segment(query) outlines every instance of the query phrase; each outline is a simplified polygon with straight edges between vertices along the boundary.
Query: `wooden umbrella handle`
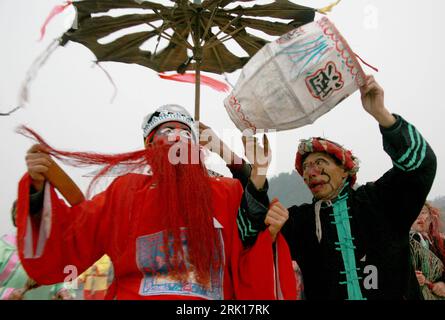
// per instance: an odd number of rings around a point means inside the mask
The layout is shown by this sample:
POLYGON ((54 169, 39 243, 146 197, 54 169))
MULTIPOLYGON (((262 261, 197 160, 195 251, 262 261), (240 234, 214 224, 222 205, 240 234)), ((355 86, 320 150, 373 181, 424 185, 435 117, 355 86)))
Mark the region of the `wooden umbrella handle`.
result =
POLYGON ((55 161, 51 159, 51 164, 48 170, 44 175, 47 180, 59 191, 72 207, 73 206, 85 200, 83 193, 75 183, 67 174, 55 161))

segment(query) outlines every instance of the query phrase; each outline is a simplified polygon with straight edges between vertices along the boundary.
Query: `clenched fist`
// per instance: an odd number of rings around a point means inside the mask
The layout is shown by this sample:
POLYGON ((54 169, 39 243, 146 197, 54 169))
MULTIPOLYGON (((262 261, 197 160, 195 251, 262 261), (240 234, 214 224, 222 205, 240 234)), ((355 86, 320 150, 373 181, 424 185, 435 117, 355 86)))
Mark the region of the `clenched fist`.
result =
POLYGON ((27 167, 27 171, 32 179, 32 183, 34 187, 37 191, 42 191, 45 181, 45 177, 44 175, 48 170, 52 163, 49 155, 44 147, 39 144, 35 144, 28 150, 25 158, 27 167))
POLYGON ((265 219, 265 224, 268 225, 269 232, 270 232, 273 239, 275 241, 277 235, 288 219, 289 217, 289 213, 287 209, 276 199, 274 199, 271 204, 268 212, 265 219))

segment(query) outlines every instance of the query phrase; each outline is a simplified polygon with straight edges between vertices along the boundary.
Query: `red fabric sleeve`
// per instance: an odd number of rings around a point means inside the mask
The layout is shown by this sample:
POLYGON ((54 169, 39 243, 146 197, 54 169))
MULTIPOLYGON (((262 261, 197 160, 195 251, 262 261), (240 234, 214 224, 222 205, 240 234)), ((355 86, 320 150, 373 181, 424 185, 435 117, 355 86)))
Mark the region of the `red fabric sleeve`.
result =
POLYGON ((56 194, 53 187, 50 187, 50 199, 44 199, 44 210, 51 210, 49 215, 42 214, 37 218, 30 219, 29 208, 29 194, 31 179, 26 173, 19 184, 17 207, 17 241, 19 255, 24 268, 30 277, 41 284, 51 284, 61 282, 66 279, 73 280, 76 276, 75 272, 79 275, 97 260, 105 253, 106 242, 109 237, 107 233, 110 224, 111 208, 107 196, 111 187, 91 200, 85 201, 73 207, 67 206, 56 194), (47 239, 39 239, 46 242, 40 254, 36 251, 40 233, 40 228, 47 227, 49 221, 50 227, 47 231, 47 239), (50 208, 46 205, 50 204, 50 208))
POLYGON ((234 217, 230 221, 230 226, 232 234, 231 244, 230 269, 232 274, 233 294, 233 298, 240 300, 264 300, 287 299, 296 299, 295 275, 292 266, 292 262, 288 246, 281 234, 277 239, 276 244, 277 258, 274 263, 273 244, 272 239, 268 230, 260 233, 254 246, 245 250, 240 239, 236 222, 236 216, 240 203, 241 196, 243 191, 239 182, 237 181, 237 188, 233 187, 229 193, 227 199, 233 199, 233 207, 229 210, 234 213, 234 217), (278 269, 274 268, 276 263, 278 269))
POLYGON ((297 296, 295 275, 293 271, 291 258, 288 246, 284 239, 280 234, 276 242, 276 258, 274 262, 273 245, 271 235, 267 229, 259 234, 258 238, 254 246, 244 251, 240 259, 239 274, 239 280, 240 284, 238 288, 237 299, 246 300, 274 300, 278 299, 291 300, 296 300, 297 296))

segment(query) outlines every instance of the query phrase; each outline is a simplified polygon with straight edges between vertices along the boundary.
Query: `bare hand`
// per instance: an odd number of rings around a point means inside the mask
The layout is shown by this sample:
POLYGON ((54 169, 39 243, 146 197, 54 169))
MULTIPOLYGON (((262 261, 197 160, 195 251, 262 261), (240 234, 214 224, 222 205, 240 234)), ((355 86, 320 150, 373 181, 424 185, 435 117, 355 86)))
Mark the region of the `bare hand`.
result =
POLYGON ((23 300, 25 291, 26 290, 22 288, 20 289, 14 289, 11 293, 8 298, 8 300, 23 300))
POLYGON ((200 145, 208 150, 217 154, 229 165, 238 164, 242 164, 242 159, 235 154, 219 137, 213 130, 213 129, 201 122, 199 124, 200 142, 199 140, 200 145))
POLYGON ((264 221, 267 226, 268 224, 268 229, 274 241, 276 240, 277 235, 288 219, 289 217, 289 213, 287 209, 277 200, 279 199, 274 199, 272 202, 268 212, 264 221))
POLYGON ((40 285, 34 280, 30 278, 28 278, 25 285, 25 289, 26 291, 34 289, 40 287, 40 285))
POLYGON ((68 290, 63 289, 58 291, 52 298, 52 300, 74 300, 74 298, 70 293, 68 290))
POLYGON ((261 147, 259 143, 257 138, 253 136, 242 136, 243 143, 246 157, 252 166, 252 169, 250 179, 258 190, 262 189, 265 185, 267 172, 271 161, 271 154, 269 144, 269 142, 267 137, 264 133, 263 138, 263 147, 261 147))
POLYGON ((213 143, 216 139, 218 145, 219 138, 213 130, 208 126, 201 122, 199 122, 199 138, 200 136, 199 144, 204 147, 208 148, 210 151, 214 151, 212 149, 213 143))
POLYGON ((395 117, 386 109, 384 102, 384 91, 382 87, 378 84, 373 76, 368 75, 366 78, 366 84, 360 88, 362 104, 364 109, 378 121, 383 127, 388 128, 392 126, 396 121, 395 117))
POLYGON ((215 153, 222 157, 224 156, 223 152, 228 150, 224 150, 225 147, 228 148, 215 132, 212 128, 208 126, 201 122, 199 122, 199 144, 210 151, 215 153))
POLYGON ((436 282, 435 284, 434 282, 432 289, 433 293, 437 295, 438 296, 445 297, 445 283, 443 282, 436 282))
POLYGON ((264 133, 262 141, 263 146, 261 146, 257 138, 253 136, 247 136, 243 135, 242 138, 243 143, 246 157, 253 168, 258 170, 258 174, 266 176, 268 168, 272 159, 271 154, 269 143, 266 133, 265 135, 264 133))
POLYGON ((34 145, 28 150, 25 158, 28 172, 32 179, 32 183, 34 187, 37 191, 41 191, 44 185, 45 179, 44 173, 46 173, 51 165, 51 159, 49 155, 44 148, 39 144, 34 145))
POLYGON ((426 279, 422 272, 417 270, 416 271, 416 276, 420 286, 424 286, 426 281, 426 279))

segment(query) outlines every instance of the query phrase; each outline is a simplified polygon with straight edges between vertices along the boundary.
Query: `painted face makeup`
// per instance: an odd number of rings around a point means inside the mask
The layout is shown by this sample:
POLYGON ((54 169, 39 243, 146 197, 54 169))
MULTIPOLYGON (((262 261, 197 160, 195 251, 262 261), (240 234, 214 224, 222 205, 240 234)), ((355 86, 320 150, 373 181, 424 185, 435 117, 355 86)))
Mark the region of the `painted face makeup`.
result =
POLYGON ((309 188, 315 198, 319 200, 331 200, 337 196, 339 191, 348 175, 344 168, 336 163, 332 157, 324 153, 313 153, 308 155, 303 164, 303 177, 306 184, 309 188))
POLYGON ((168 145, 172 145, 177 142, 182 141, 188 142, 189 141, 193 141, 193 138, 191 130, 188 126, 182 123, 176 122, 168 122, 159 126, 155 132, 151 135, 147 137, 146 145, 149 143, 157 144, 159 143, 168 145))

